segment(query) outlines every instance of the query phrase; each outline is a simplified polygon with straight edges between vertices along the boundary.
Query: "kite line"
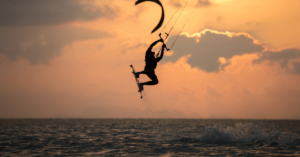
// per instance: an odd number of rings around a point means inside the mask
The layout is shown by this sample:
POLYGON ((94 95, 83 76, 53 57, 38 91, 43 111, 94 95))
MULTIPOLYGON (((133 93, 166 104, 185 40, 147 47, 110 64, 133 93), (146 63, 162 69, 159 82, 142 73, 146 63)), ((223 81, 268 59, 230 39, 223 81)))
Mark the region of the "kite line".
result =
MULTIPOLYGON (((187 0, 184 6, 176 20, 167 34, 165 31, 166 36, 164 40, 165 41, 169 36, 169 35, 171 32, 173 28, 177 22, 186 6, 188 4, 189 0, 187 0)), ((196 6, 195 6, 188 18, 188 19, 185 23, 181 30, 180 29, 180 33, 177 36, 172 45, 170 48, 165 47, 168 52, 171 48, 172 48, 175 43, 177 39, 181 33, 186 24, 189 20, 191 16, 192 15, 194 10, 196 6)), ((161 33, 169 23, 172 19, 176 13, 177 13, 180 8, 178 8, 176 12, 173 15, 166 25, 164 27, 160 33, 159 32, 159 36, 162 40, 161 33)), ((157 54, 156 56, 158 57, 161 51, 161 49, 157 54)))
POLYGON ((196 7, 197 6, 195 6, 187 20, 179 33, 173 43, 169 49, 171 49, 177 40, 183 29, 189 20, 194 11, 196 7))

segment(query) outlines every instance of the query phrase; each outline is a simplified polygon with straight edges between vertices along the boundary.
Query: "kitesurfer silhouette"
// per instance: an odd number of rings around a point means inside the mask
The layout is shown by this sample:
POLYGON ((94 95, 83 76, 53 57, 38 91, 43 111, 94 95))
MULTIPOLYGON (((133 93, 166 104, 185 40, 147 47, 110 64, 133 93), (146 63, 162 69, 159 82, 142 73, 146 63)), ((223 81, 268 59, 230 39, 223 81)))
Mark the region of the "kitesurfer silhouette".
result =
POLYGON ((158 80, 156 75, 155 74, 155 68, 157 67, 157 63, 162 59, 164 54, 164 49, 166 48, 166 44, 165 46, 163 39, 160 39, 152 43, 149 47, 146 52, 145 59, 145 64, 144 71, 139 72, 135 73, 134 73, 138 79, 139 77, 140 74, 145 74, 152 80, 147 82, 141 83, 139 83, 139 92, 143 91, 143 86, 146 85, 154 85, 158 84, 158 80), (161 51, 160 56, 156 58, 155 56, 155 52, 152 51, 152 49, 158 42, 162 42, 163 43, 161 51))

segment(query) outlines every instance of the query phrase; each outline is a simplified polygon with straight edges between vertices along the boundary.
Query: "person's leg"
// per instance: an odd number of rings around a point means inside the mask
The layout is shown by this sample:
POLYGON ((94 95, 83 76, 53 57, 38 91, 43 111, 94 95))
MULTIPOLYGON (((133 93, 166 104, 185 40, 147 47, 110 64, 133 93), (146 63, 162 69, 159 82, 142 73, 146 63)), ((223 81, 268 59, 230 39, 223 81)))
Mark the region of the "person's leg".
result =
POLYGON ((158 84, 158 81, 157 76, 156 76, 154 71, 152 72, 150 72, 144 73, 152 80, 147 82, 141 83, 139 83, 143 86, 144 85, 154 85, 158 84))
POLYGON ((156 76, 154 71, 141 71, 143 72, 138 72, 138 76, 140 74, 145 74, 152 80, 147 82, 141 83, 139 83, 139 92, 143 91, 144 88, 142 87, 145 85, 154 85, 158 84, 158 81, 157 76, 156 76))
POLYGON ((142 72, 138 72, 134 73, 137 78, 139 78, 139 75, 142 74, 146 74, 146 72, 144 71, 140 71, 142 72))

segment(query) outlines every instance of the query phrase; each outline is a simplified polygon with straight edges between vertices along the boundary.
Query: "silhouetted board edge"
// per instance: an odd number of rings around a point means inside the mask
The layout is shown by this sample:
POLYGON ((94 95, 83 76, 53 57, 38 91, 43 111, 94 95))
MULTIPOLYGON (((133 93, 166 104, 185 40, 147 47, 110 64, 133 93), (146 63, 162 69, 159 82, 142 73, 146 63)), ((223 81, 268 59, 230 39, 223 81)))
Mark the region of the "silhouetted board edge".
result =
MULTIPOLYGON (((132 68, 133 72, 132 72, 135 78, 138 88, 139 88, 139 81, 135 74, 136 73, 132 65, 129 66, 132 68)), ((142 96, 142 92, 140 90, 141 98, 144 98, 142 96)))

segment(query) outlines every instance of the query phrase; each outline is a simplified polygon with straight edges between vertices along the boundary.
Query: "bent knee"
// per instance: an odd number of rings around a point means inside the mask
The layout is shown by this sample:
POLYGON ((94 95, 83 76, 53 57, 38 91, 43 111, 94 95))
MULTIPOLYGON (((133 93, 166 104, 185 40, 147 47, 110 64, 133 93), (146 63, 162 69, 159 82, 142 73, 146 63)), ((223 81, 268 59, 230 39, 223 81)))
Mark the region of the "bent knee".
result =
POLYGON ((153 80, 154 85, 158 84, 160 82, 157 80, 153 80))

